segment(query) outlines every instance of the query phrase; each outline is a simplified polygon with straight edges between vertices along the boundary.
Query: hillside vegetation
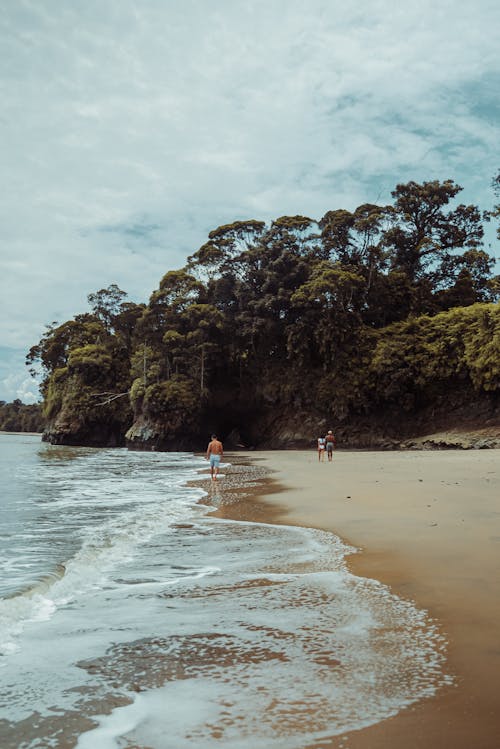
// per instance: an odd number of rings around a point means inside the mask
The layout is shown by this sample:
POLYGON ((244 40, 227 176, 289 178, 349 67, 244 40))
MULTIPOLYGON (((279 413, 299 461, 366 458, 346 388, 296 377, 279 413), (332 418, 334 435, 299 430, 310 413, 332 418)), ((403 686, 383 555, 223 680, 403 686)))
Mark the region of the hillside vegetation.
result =
POLYGON ((500 387, 500 337, 499 278, 493 275, 494 260, 482 247, 484 217, 476 206, 456 204, 460 187, 450 180, 397 185, 390 205, 361 204, 355 211, 331 210, 318 221, 302 216, 282 216, 269 225, 258 220, 238 221, 215 229, 181 269, 167 271, 147 304, 132 304, 115 284, 88 296, 92 311, 47 328, 45 336, 28 354, 29 365, 44 369, 42 389, 48 440, 71 444, 118 445, 164 449, 192 449, 205 445, 208 434, 214 430, 233 444, 282 446, 306 444, 327 426, 335 428, 346 445, 383 444, 454 423, 498 424, 498 395, 500 387))
POLYGON ((11 404, 4 401, 0 401, 0 431, 15 432, 42 432, 45 426, 45 422, 40 404, 24 404, 20 399, 15 399, 11 404))

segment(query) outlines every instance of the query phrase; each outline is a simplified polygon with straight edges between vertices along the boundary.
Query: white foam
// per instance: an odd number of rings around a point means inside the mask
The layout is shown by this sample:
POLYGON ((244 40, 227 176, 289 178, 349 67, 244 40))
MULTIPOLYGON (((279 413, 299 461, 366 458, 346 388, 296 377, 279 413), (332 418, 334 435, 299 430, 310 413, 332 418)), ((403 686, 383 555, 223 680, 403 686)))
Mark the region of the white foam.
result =
MULTIPOLYGON (((24 571, 33 574, 36 559, 24 562, 19 559, 24 547, 18 541, 29 540, 32 545, 42 536, 64 530, 64 523, 54 522, 58 517, 78 525, 80 547, 72 557, 64 562, 64 574, 59 578, 32 586, 27 592, 0 600, 0 654, 7 655, 17 651, 19 647, 18 640, 28 623, 48 621, 60 607, 65 606, 86 592, 104 587, 109 583, 115 569, 133 558, 138 548, 178 523, 207 513, 209 509, 196 503, 205 493, 199 488, 186 486, 186 482, 196 476, 197 459, 187 455, 168 456, 168 479, 161 456, 154 456, 153 466, 159 463, 162 469, 148 470, 151 462, 146 454, 138 466, 143 470, 123 476, 119 471, 110 477, 106 471, 106 463, 123 468, 117 457, 119 451, 97 451, 86 458, 87 462, 100 464, 101 473, 94 477, 94 483, 89 486, 89 478, 82 478, 81 473, 88 474, 88 465, 77 458, 76 464, 65 465, 62 477, 55 473, 52 465, 45 467, 45 480, 51 485, 54 495, 46 512, 51 512, 47 527, 35 525, 32 532, 19 532, 16 537, 16 557, 3 569, 4 575, 9 571, 13 580, 24 571), (92 514, 103 513, 103 507, 109 512, 96 527, 92 514), (125 502, 128 509, 122 510, 125 502)), ((192 579, 217 572, 211 566, 193 571, 192 579)), ((125 469, 138 462, 136 454, 126 454, 125 469)), ((159 584, 175 584, 179 576, 174 576, 167 581, 163 580, 159 584)), ((28 546, 25 551, 30 551, 37 546, 28 546)))
MULTIPOLYGON (((197 475, 193 458, 100 451, 78 453, 72 464, 62 463, 56 472, 46 465, 44 481, 55 483, 42 502, 43 522, 68 531, 74 544, 60 580, 49 579, 26 594, 1 602, 0 625, 6 658, 3 666, 9 690, 4 699, 12 720, 26 719, 34 710, 48 717, 77 710, 90 719, 96 700, 116 704, 116 698, 129 697, 130 703, 99 717, 96 728, 79 736, 77 749, 112 749, 132 745, 166 749, 254 749, 302 749, 306 744, 377 722, 424 697, 431 697, 448 679, 443 673, 445 642, 436 625, 411 602, 400 600, 383 584, 349 574, 344 557, 356 551, 332 534, 308 529, 215 519, 206 506, 194 504, 204 492, 184 486, 182 482, 197 475), (51 672, 48 654, 57 649, 57 671, 51 672), (159 689, 147 688, 172 679, 159 689), (86 710, 84 694, 92 695, 86 710)), ((55 735, 40 738, 50 747, 55 735)), ((36 534, 37 520, 27 532, 36 534)))
POLYGON ((19 649, 18 639, 28 623, 48 621, 56 610, 56 606, 53 600, 39 593, 28 593, 0 601, 0 655, 10 655, 19 649))
POLYGON ((95 717, 98 722, 97 727, 80 735, 74 749, 116 749, 121 746, 120 738, 142 728, 141 732, 146 734, 156 747, 161 745, 181 748, 187 745, 183 742, 181 730, 169 731, 168 738, 164 736, 165 726, 157 718, 163 714, 168 714, 179 728, 191 724, 194 715, 198 721, 207 721, 217 717, 219 707, 216 701, 210 698, 209 689, 204 694, 200 694, 200 685, 192 680, 186 680, 162 688, 134 695, 131 704, 117 708, 109 715, 95 717))
MULTIPOLYGON (((281 544, 268 545, 272 564, 278 564, 293 547, 299 559, 291 562, 287 572, 266 571, 265 580, 272 584, 262 585, 262 571, 247 571, 255 562, 234 558, 234 568, 226 568, 220 590, 218 581, 205 578, 196 589, 197 595, 183 599, 182 630, 164 645, 181 670, 184 660, 196 678, 185 678, 131 696, 133 703, 98 719, 98 727, 79 738, 78 749, 96 746, 112 749, 130 744, 165 749, 253 749, 257 746, 269 749, 300 749, 309 743, 365 727, 397 713, 420 699, 430 697, 451 680, 443 672, 445 640, 427 614, 412 603, 398 598, 380 582, 353 576, 335 555, 335 570, 320 569, 333 550, 343 544, 333 536, 315 530, 253 525, 252 546, 261 556, 263 538, 281 540, 281 544), (219 635, 200 635, 200 625, 213 632, 219 635), (307 559, 306 571, 296 571, 307 559), (310 556, 313 547, 318 553, 315 559, 310 556), (231 590, 231 579, 238 588, 231 590)), ((225 547, 231 553, 231 533, 234 529, 238 550, 241 527, 207 520, 216 533, 227 532, 225 547)), ((162 659, 161 645, 155 645, 155 654, 162 659)))

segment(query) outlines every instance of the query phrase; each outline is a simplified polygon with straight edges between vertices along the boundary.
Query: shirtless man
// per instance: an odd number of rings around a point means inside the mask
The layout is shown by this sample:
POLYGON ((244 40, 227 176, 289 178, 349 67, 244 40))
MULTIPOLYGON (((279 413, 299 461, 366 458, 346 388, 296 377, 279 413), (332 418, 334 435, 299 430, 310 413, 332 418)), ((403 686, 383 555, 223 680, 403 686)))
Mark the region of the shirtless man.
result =
POLYGON ((206 459, 210 461, 211 476, 212 480, 216 480, 217 478, 219 466, 223 455, 223 445, 217 438, 217 436, 213 434, 207 448, 206 459))
POLYGON ((333 457, 333 450, 335 446, 336 441, 334 436, 332 430, 329 430, 325 438, 328 458, 328 461, 332 462, 333 457))

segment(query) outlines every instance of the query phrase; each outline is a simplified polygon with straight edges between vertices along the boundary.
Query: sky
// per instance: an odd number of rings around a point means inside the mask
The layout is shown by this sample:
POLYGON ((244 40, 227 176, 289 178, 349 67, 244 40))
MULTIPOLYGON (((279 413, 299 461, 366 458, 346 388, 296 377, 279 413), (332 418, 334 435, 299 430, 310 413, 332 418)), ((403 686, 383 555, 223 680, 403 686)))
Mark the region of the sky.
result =
MULTIPOLYGON (((365 202, 389 203, 391 190, 400 182, 453 179, 464 188, 459 200, 489 210, 495 201, 490 182, 499 169, 500 121, 500 5, 497 1, 407 0, 209 0, 3 0, 0 16, 1 65, 0 164, 2 176, 0 282, 0 400, 37 401, 39 389, 23 364, 27 350, 38 342, 48 323, 63 322, 88 309, 87 294, 116 283, 136 302, 146 302, 166 271, 179 268, 206 241, 208 232, 219 225, 249 218, 269 221, 282 215, 302 214, 317 219, 337 207, 350 210, 365 202)), ((493 227, 488 236, 490 253, 500 255, 493 227)))

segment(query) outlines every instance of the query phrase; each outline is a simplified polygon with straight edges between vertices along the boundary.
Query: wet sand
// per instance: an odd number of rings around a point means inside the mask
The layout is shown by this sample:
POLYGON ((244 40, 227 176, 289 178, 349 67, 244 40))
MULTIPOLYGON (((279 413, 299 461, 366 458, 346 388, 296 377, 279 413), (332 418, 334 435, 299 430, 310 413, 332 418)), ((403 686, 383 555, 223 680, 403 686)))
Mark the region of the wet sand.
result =
POLYGON ((361 551, 348 559, 353 572, 385 582, 399 595, 428 610, 448 637, 448 672, 456 678, 454 686, 443 689, 435 698, 426 700, 377 725, 321 744, 313 749, 334 748, 353 749, 499 749, 500 740, 500 450, 377 452, 335 452, 333 463, 318 463, 316 451, 267 451, 233 455, 235 462, 246 461, 270 470, 273 480, 256 487, 257 497, 248 496, 241 504, 218 509, 220 515, 293 524, 333 531, 361 551))

